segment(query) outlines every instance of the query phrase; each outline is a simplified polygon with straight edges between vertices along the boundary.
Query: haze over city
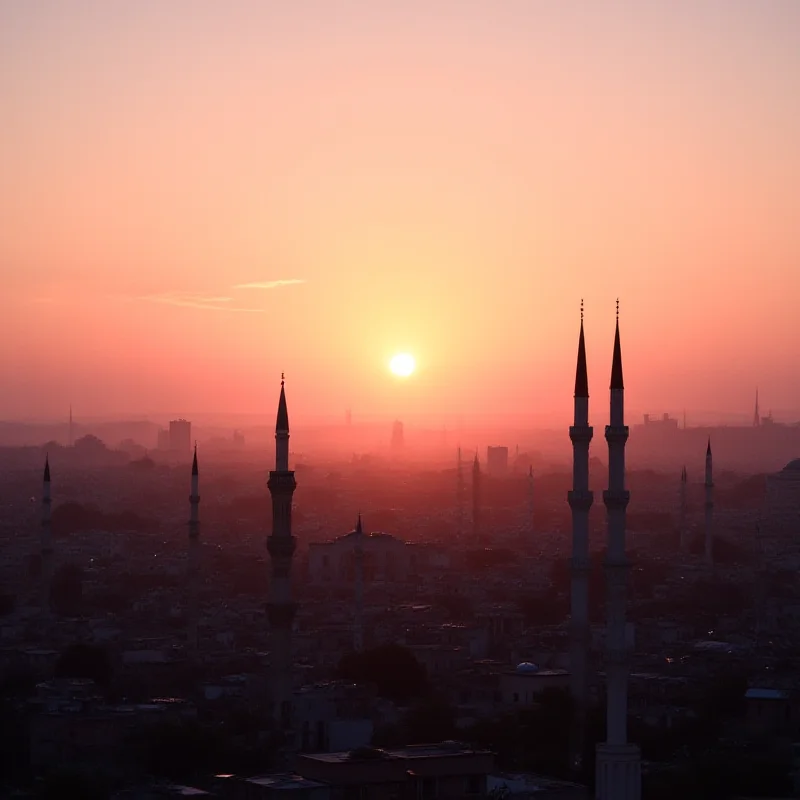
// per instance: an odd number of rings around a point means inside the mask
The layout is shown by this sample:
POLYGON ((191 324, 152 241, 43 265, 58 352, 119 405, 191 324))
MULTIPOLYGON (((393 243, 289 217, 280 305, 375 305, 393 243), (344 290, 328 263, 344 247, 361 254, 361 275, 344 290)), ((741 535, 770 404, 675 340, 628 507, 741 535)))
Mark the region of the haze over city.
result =
POLYGON ((341 418, 347 407, 362 418, 404 417, 435 425, 498 414, 551 427, 568 421, 578 303, 585 298, 590 390, 596 395, 607 388, 616 297, 620 297, 631 414, 668 411, 708 421, 748 420, 756 387, 778 418, 797 418, 800 268, 796 224, 800 178, 799 5, 791 0, 564 4, 506 2, 232 2, 144 0, 133 5, 39 0, 0 6, 0 87, 5 119, 0 134, 0 273, 3 279, 0 419, 64 419, 70 401, 85 418, 138 414, 264 414, 280 371, 287 371, 297 425, 341 418), (399 381, 386 367, 397 352, 412 353, 418 366, 413 376, 399 381))

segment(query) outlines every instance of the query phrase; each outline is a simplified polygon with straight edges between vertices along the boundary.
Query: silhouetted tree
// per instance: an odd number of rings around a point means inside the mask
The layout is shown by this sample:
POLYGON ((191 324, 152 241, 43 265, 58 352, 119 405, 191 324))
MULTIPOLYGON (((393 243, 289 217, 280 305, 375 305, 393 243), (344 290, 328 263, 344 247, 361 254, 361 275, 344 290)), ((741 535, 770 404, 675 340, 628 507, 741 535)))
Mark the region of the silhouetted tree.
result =
POLYGON ((107 652, 104 648, 94 645, 83 643, 76 643, 64 650, 56 663, 55 671, 56 677, 71 678, 81 678, 93 680, 100 686, 107 687, 110 683, 113 672, 111 661, 107 652))
POLYGON ((400 704, 405 704, 410 700, 423 696, 428 688, 426 669, 417 660, 410 650, 402 646, 394 644, 388 644, 358 653, 349 653, 341 659, 337 672, 339 677, 356 682, 376 685, 379 695, 400 704))

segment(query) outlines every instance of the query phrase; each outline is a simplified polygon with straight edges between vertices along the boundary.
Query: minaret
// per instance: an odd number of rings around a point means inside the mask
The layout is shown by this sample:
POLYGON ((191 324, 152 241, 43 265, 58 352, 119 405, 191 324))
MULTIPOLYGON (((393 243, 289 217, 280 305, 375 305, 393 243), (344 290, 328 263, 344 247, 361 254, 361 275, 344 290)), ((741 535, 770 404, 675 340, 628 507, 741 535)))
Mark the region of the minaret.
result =
POLYGON ((705 558, 706 562, 710 567, 714 566, 713 516, 714 504, 713 464, 711 446, 709 436, 707 447, 705 462, 705 480, 704 484, 705 494, 705 558))
POLYGON ((588 697, 588 651, 589 647, 588 578, 590 568, 589 545, 589 514, 593 501, 593 493, 589 488, 589 449, 593 434, 588 415, 589 396, 583 318, 583 303, 581 303, 581 316, 574 395, 574 418, 569 433, 573 448, 573 489, 567 494, 572 516, 571 602, 570 625, 570 651, 571 693, 573 704, 573 714, 570 749, 570 764, 576 774, 581 773, 585 743, 586 712, 588 697))
POLYGON ((188 559, 187 592, 187 644, 189 652, 192 658, 196 657, 198 649, 198 614, 199 550, 199 505, 200 501, 199 490, 199 478, 197 454, 197 448, 195 444, 191 475, 190 507, 188 559))
POLYGON ((292 655, 291 636, 296 607, 291 598, 291 565, 296 546, 296 539, 292 536, 291 517, 293 491, 296 487, 294 472, 289 470, 289 425, 283 375, 276 424, 276 467, 269 475, 268 486, 272 500, 272 532, 267 541, 267 548, 271 558, 272 572, 267 610, 271 631, 271 685, 274 718, 277 724, 285 729, 291 726, 292 668, 292 655))
POLYGON ((481 530, 481 473, 477 450, 476 451, 473 463, 472 480, 472 509, 473 537, 475 545, 480 542, 481 530))
POLYGON ((354 535, 355 577, 355 598, 353 641, 354 652, 362 652, 364 647, 363 614, 364 568, 363 532, 361 514, 359 513, 354 535))
POLYGON ((43 616, 48 618, 50 611, 50 592, 53 566, 52 561, 53 554, 52 541, 51 510, 51 480, 49 462, 49 456, 46 456, 43 479, 41 532, 40 537, 41 569, 40 602, 40 609, 43 616))
POLYGON ((688 478, 685 465, 681 471, 680 494, 680 520, 679 524, 680 528, 680 548, 681 552, 686 552, 688 545, 687 514, 687 484, 688 478))
POLYGON ((760 419, 759 398, 758 389, 756 389, 754 414, 753 427, 760 427, 760 419))
POLYGON ((533 534, 534 528, 534 476, 532 464, 529 468, 528 483, 528 523, 533 534))
POLYGON ((464 512, 465 490, 464 479, 462 465, 462 454, 460 445, 457 452, 456 499, 456 516, 457 538, 459 542, 463 542, 464 529, 464 512))
POLYGON ((610 422, 605 431, 608 448, 609 470, 609 485, 603 496, 607 512, 608 538, 605 565, 607 580, 607 622, 606 641, 607 729, 606 742, 598 745, 596 764, 596 796, 598 800, 641 800, 641 765, 639 748, 627 742, 628 660, 628 647, 626 637, 626 615, 628 563, 625 545, 626 511, 630 495, 625 486, 625 446, 630 432, 624 422, 624 390, 619 325, 619 306, 617 300, 617 316, 610 387, 610 422))

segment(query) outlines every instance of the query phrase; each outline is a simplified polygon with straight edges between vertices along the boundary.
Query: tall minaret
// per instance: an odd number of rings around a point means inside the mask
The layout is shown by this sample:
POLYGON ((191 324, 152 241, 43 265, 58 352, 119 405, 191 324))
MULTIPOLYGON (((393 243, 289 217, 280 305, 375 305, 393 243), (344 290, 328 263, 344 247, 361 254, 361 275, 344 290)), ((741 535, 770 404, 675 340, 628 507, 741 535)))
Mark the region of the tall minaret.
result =
POLYGON ((43 616, 48 617, 50 610, 50 592, 53 566, 52 561, 53 554, 52 541, 51 510, 51 480, 49 462, 49 456, 46 456, 43 479, 40 544, 41 562, 40 609, 43 616))
POLYGON ((706 562, 710 567, 714 566, 713 514, 714 508, 714 501, 713 466, 711 446, 709 436, 707 447, 705 462, 705 480, 704 484, 705 494, 705 558, 706 562))
POLYGON ((354 535, 355 577, 355 598, 353 641, 354 652, 362 652, 364 647, 363 614, 364 570, 364 552, 363 547, 364 543, 361 514, 359 513, 354 535))
POLYGON ((473 463, 472 480, 472 508, 473 538, 475 544, 479 543, 481 535, 481 473, 477 450, 476 451, 473 463))
POLYGON ((589 449, 594 430, 589 424, 588 412, 589 396, 583 318, 583 303, 581 303, 581 316, 574 395, 574 420, 569 432, 573 448, 573 489, 567 494, 572 516, 571 603, 570 632, 570 663, 573 710, 570 751, 570 763, 576 774, 581 772, 585 743, 586 710, 588 697, 588 652, 589 646, 588 579, 590 568, 589 545, 589 512, 593 502, 593 493, 589 488, 589 449))
POLYGON ((685 552, 688 546, 687 513, 687 484, 688 478, 685 465, 681 471, 680 494, 680 551, 685 552))
POLYGON ((463 541, 465 489, 462 462, 462 453, 460 445, 457 452, 456 497, 456 517, 457 537, 459 542, 463 541))
POLYGON ((529 468, 528 481, 528 523, 532 533, 534 530, 534 476, 532 464, 529 468))
POLYGON ((625 446, 630 432, 624 422, 624 390, 619 325, 619 305, 617 300, 617 316, 610 387, 610 424, 606 427, 605 436, 608 444, 609 486, 603 497, 607 512, 608 537, 605 567, 607 579, 606 681, 607 687, 607 729, 606 742, 598 745, 596 765, 596 797, 600 800, 639 800, 641 796, 641 765, 639 748, 627 742, 628 660, 628 648, 626 636, 626 615, 628 563, 625 544, 626 510, 629 500, 629 493, 625 487, 625 446))
POLYGON ((196 657, 198 649, 198 593, 199 571, 199 534, 200 530, 199 515, 199 478, 197 454, 197 448, 195 444, 191 474, 190 511, 190 518, 188 528, 189 536, 187 590, 187 644, 189 652, 192 658, 196 657))
POLYGON ((759 402, 759 398, 758 389, 756 389, 755 402, 754 414, 753 425, 755 427, 759 427, 761 422, 760 415, 759 402))
POLYGON ((274 719, 280 727, 289 728, 291 724, 292 672, 292 651, 291 636, 296 607, 291 598, 291 565, 296 546, 296 539, 292 536, 291 517, 293 491, 296 487, 294 472, 289 470, 289 425, 283 375, 276 424, 276 467, 269 475, 268 486, 272 500, 272 532, 267 541, 272 567, 270 594, 267 610, 271 631, 271 687, 274 719))

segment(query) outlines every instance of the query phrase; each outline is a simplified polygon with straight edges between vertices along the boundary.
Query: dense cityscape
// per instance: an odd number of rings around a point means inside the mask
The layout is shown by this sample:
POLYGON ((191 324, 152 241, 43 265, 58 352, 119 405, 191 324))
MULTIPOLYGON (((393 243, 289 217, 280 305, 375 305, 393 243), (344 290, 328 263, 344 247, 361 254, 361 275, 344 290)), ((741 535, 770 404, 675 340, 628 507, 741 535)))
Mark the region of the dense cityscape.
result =
MULTIPOLYGON (((589 426, 589 379, 581 319, 574 393, 571 475, 565 462, 532 446, 453 447, 443 435, 420 456, 407 442, 402 421, 392 424, 383 449, 334 457, 291 449, 288 386, 281 380, 272 454, 267 445, 250 446, 243 431, 194 444, 191 421, 175 420, 150 442, 103 442, 70 419, 57 440, 0 449, 3 596, 1 609, 4 797, 145 798, 191 796, 231 798, 559 798, 790 797, 799 790, 797 677, 800 651, 795 533, 800 513, 800 460, 752 471, 720 462, 714 440, 732 452, 746 440, 758 466, 776 457, 775 430, 783 447, 795 445, 800 426, 781 424, 755 410, 751 427, 710 432, 663 420, 631 428, 631 442, 656 434, 670 442, 660 468, 658 454, 627 467, 620 320, 613 345, 610 416, 602 436, 589 426), (672 463, 683 438, 698 450, 677 470, 672 463)), ((358 439, 350 411, 335 434, 345 442, 358 439)))

